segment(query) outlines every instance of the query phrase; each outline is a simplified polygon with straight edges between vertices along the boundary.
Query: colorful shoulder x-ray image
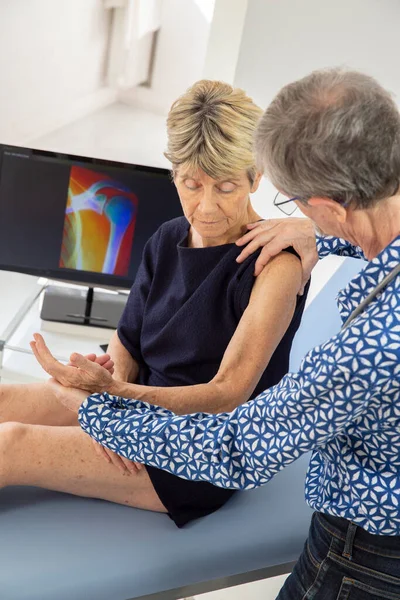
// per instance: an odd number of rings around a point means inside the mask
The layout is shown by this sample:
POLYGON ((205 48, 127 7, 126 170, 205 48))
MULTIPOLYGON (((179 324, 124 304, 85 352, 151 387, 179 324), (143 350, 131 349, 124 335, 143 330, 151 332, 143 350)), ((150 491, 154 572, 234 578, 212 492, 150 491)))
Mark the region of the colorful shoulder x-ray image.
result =
POLYGON ((128 274, 138 203, 137 197, 126 185, 98 172, 78 166, 73 166, 70 173, 67 202, 65 214, 62 244, 59 267, 124 276, 128 274))

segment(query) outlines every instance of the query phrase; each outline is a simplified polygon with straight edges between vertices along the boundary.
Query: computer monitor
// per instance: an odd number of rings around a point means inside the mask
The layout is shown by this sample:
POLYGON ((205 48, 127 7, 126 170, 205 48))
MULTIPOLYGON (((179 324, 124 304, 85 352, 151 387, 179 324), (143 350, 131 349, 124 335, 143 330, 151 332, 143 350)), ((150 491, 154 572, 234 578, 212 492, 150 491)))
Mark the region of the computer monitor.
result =
POLYGON ((19 272, 91 286, 122 289, 131 287, 139 264, 145 243, 163 222, 182 215, 181 205, 169 171, 165 169, 0 144, 0 269, 19 272))

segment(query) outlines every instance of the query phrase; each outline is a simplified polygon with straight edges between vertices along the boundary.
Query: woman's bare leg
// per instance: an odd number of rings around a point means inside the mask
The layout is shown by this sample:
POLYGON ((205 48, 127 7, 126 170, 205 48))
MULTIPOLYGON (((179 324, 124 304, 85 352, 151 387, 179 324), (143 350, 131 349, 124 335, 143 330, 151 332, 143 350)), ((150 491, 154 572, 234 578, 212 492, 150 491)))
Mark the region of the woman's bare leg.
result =
POLYGON ((125 505, 160 512, 166 512, 153 487, 147 472, 144 468, 134 475, 123 474, 112 465, 97 456, 93 448, 91 438, 78 427, 57 427, 16 423, 2 423, 0 427, 0 487, 11 485, 31 485, 87 497, 98 498, 125 505))
POLYGON ((26 384, 0 384, 0 423, 11 421, 23 423, 51 425, 77 425, 77 416, 63 406, 56 397, 54 392, 48 384, 44 383, 26 384))

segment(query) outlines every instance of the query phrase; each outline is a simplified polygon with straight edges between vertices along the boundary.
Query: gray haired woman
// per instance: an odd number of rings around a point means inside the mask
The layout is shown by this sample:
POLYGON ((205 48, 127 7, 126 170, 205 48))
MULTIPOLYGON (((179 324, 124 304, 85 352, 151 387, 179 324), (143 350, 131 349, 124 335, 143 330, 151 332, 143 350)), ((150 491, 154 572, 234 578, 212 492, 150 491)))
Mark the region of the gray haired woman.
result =
MULTIPOLYGON (((318 227, 317 245, 309 221, 298 221, 292 236, 293 221, 275 226, 258 224, 247 236, 250 253, 263 241, 269 242, 258 263, 258 271, 279 248, 292 244, 306 259, 306 271, 317 258, 328 253, 363 256, 369 263, 339 295, 338 304, 344 327, 333 338, 307 353, 297 373, 286 374, 278 384, 229 413, 176 416, 171 412, 139 402, 129 402, 106 393, 90 395, 78 410, 81 427, 104 445, 142 463, 158 466, 168 457, 166 468, 184 478, 209 481, 221 487, 249 489, 267 483, 275 474, 304 453, 312 450, 306 483, 306 500, 315 510, 305 550, 278 597, 282 600, 318 599, 322 600, 400 599, 400 281, 400 115, 392 98, 374 79, 356 72, 329 70, 314 73, 283 88, 262 117, 256 138, 258 161, 275 186, 318 227), (117 434, 123 420, 124 449, 117 434), (284 242, 272 238, 284 236, 284 242)), ((80 359, 79 366, 88 370, 93 366, 80 359)))

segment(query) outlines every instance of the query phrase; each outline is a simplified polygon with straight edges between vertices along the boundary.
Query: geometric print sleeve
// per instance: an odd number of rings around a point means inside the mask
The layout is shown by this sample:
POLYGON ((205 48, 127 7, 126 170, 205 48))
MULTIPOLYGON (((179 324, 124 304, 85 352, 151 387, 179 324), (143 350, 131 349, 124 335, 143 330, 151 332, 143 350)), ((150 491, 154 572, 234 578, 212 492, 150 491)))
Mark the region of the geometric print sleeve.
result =
POLYGON ((266 483, 279 471, 305 453, 326 443, 365 416, 385 382, 398 363, 396 354, 387 350, 388 332, 369 338, 368 331, 362 324, 365 320, 365 313, 350 326, 322 345, 311 350, 303 360, 298 373, 285 375, 281 382, 230 413, 214 415, 203 413, 181 416, 177 416, 168 410, 139 401, 122 399, 105 393, 93 395, 86 399, 79 411, 79 421, 82 428, 99 443, 126 458, 162 469, 186 479, 207 481, 221 487, 237 489, 250 489, 266 483), (379 369, 375 363, 376 353, 385 353, 385 369, 379 369))
POLYGON ((332 254, 347 257, 359 258, 365 260, 366 260, 365 256, 362 250, 359 246, 354 246, 344 239, 325 235, 320 235, 316 232, 316 239, 317 251, 320 259, 332 254))

